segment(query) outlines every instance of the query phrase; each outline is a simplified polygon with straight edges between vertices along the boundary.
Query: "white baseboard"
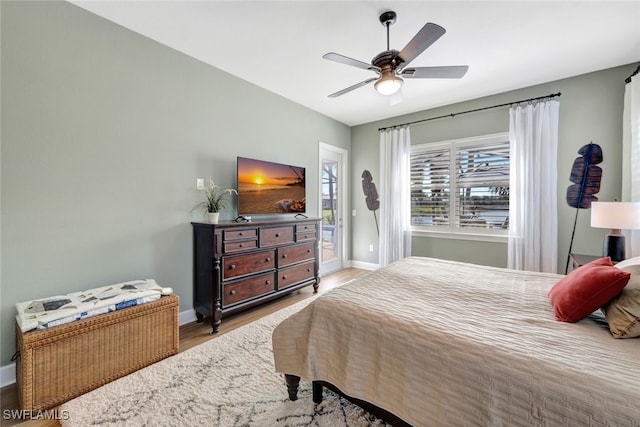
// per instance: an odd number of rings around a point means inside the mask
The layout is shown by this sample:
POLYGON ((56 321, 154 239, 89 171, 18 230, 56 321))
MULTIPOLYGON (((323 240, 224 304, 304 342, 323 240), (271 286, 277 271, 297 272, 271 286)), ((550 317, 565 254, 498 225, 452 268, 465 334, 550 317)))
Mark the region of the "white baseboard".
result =
POLYGON ((376 270, 380 268, 379 264, 365 262, 352 260, 350 262, 350 266, 354 268, 357 268, 367 270, 372 270, 370 271, 376 270))
MULTIPOLYGON (((10 364, 0 367, 0 387, 3 387, 14 384, 16 381, 16 367, 15 363, 10 363, 10 364)), ((181 326, 188 323, 196 321, 195 311, 192 309, 190 309, 179 313, 179 325, 181 326)))
POLYGON ((183 311, 179 313, 179 325, 181 326, 185 324, 193 322, 197 320, 194 309, 188 309, 190 310, 183 311))
POLYGON ((11 364, 0 367, 0 387, 4 387, 16 383, 16 370, 15 363, 9 363, 11 364))

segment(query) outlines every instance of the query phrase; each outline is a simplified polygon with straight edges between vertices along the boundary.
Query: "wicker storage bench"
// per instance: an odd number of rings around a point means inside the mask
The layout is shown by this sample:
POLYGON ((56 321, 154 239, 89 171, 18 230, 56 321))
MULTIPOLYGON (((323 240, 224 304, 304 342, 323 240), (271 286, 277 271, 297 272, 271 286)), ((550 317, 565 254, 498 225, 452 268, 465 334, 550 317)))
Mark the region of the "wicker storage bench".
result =
POLYGON ((36 411, 49 409, 80 395, 178 352, 178 296, 169 294, 156 301, 73 322, 43 330, 35 330, 24 333, 16 326, 16 340, 19 356, 16 362, 16 379, 21 409, 36 411))

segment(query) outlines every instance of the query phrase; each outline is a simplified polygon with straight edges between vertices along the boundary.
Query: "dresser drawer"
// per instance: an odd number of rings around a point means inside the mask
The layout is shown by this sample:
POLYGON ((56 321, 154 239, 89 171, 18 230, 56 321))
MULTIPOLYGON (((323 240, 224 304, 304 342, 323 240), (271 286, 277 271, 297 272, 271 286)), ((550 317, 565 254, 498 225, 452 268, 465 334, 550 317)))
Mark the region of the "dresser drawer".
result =
POLYGON ((294 241, 294 226, 285 226, 287 227, 265 228, 260 228, 260 246, 262 247, 273 246, 282 244, 291 243, 294 241))
POLYGON ((314 269, 315 262, 311 261, 306 263, 282 269, 278 271, 278 290, 291 286, 304 281, 315 278, 314 269))
POLYGON ((257 237, 257 228, 250 228, 252 229, 232 230, 224 230, 224 241, 232 240, 249 239, 257 237))
POLYGON ((309 232, 311 231, 315 233, 316 229, 315 223, 311 222, 307 222, 309 223, 304 223, 296 224, 296 233, 300 233, 309 232))
POLYGON ((257 273, 275 268, 275 250, 267 251, 243 255, 223 257, 222 262, 222 279, 225 280, 250 274, 257 273))
POLYGON ((275 291, 275 272, 270 272, 272 273, 263 274, 238 281, 226 284, 224 286, 222 301, 223 308, 259 296, 275 291))
POLYGON ((316 241, 316 227, 314 223, 303 223, 296 225, 296 242, 311 241, 316 241))
POLYGON ((296 233, 296 242, 313 241, 317 240, 316 239, 316 234, 315 230, 311 230, 311 231, 300 232, 296 233))
POLYGON ((226 242, 224 244, 224 250, 223 248, 224 253, 228 253, 233 252, 240 251, 257 248, 257 240, 249 240, 226 242))
POLYGON ((281 267, 297 263, 306 260, 313 260, 315 256, 313 243, 308 243, 306 244, 298 245, 280 248, 277 249, 278 267, 281 267))

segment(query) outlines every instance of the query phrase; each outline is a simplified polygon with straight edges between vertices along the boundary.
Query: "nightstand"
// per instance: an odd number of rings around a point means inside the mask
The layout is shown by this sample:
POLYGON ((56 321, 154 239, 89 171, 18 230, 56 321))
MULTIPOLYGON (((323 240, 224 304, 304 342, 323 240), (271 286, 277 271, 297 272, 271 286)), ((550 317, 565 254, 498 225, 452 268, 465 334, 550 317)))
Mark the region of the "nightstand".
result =
POLYGON ((602 258, 602 256, 597 256, 581 254, 571 253, 570 256, 572 264, 572 269, 575 269, 579 267, 597 259, 602 258))

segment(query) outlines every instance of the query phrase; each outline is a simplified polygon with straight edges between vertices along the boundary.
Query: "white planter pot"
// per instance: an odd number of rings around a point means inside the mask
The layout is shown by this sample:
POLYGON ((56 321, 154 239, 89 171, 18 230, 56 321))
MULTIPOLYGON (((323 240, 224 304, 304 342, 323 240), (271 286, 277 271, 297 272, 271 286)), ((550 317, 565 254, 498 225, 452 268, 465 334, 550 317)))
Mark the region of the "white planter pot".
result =
POLYGON ((208 222, 213 224, 217 224, 219 220, 219 212, 207 212, 207 218, 208 222))

